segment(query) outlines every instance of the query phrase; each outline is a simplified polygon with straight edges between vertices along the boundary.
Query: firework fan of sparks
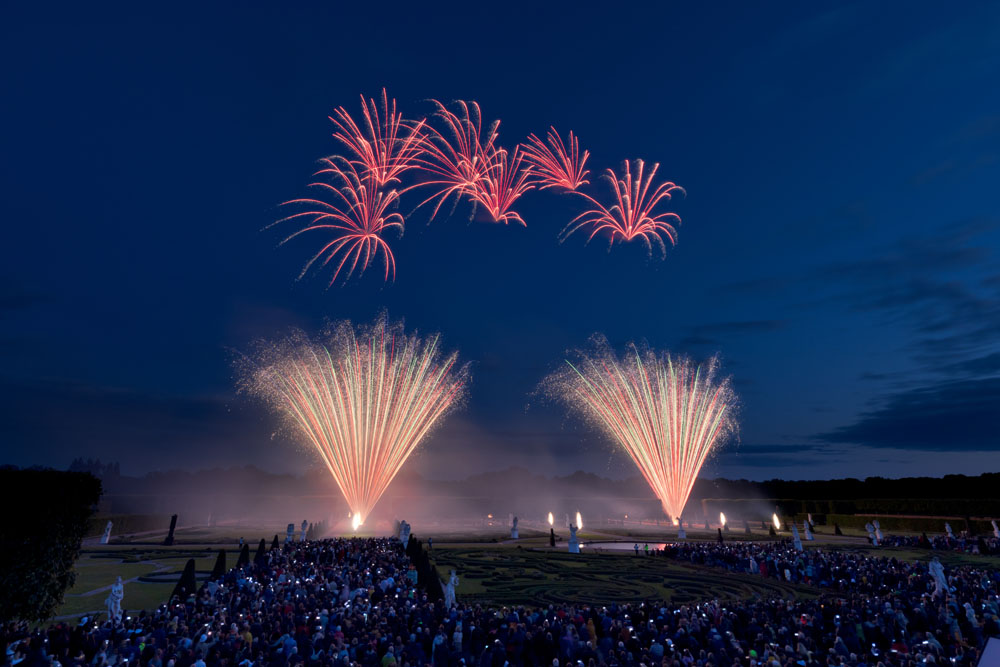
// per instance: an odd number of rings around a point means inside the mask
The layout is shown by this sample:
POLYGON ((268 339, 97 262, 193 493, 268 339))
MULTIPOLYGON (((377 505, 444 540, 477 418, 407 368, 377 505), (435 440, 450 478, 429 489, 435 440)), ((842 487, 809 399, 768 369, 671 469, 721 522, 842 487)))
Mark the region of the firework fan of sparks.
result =
POLYGON ((525 160, 534 166, 533 178, 537 181, 541 190, 554 187, 570 191, 574 191, 590 181, 585 179, 590 171, 584 168, 590 153, 585 150, 581 158, 578 139, 571 130, 568 136, 569 150, 553 126, 547 134, 547 144, 533 134, 529 135, 527 144, 522 144, 524 150, 525 160))
POLYGON ((468 380, 468 369, 457 365, 457 353, 442 354, 437 336, 425 337, 405 333, 401 324, 389 324, 383 316, 370 327, 357 329, 348 322, 341 322, 319 340, 313 340, 299 331, 272 345, 262 345, 257 357, 245 359, 242 388, 267 402, 319 455, 342 492, 357 523, 363 522, 412 452, 443 417, 462 400, 468 380))
POLYGON ((523 217, 512 207, 531 189, 552 189, 582 197, 592 206, 570 221, 559 235, 562 242, 577 232, 586 233, 588 242, 598 235, 608 236, 611 244, 640 240, 650 253, 655 243, 666 256, 666 242, 676 244, 678 214, 657 210, 682 188, 671 182, 653 184, 659 165, 648 169, 641 159, 625 163, 622 176, 609 169, 603 176, 612 186, 613 200, 605 204, 580 189, 587 184, 589 151, 580 151, 578 138, 570 131, 565 142, 553 126, 543 140, 533 134, 511 151, 498 146, 498 120, 484 128, 481 110, 477 102, 457 101, 449 107, 434 99, 431 119, 407 120, 397 109, 396 102, 383 87, 380 98, 361 98, 361 115, 355 118, 341 105, 329 116, 335 127, 334 136, 345 148, 345 154, 324 158, 319 173, 330 181, 313 183, 326 197, 296 199, 285 203, 303 208, 273 224, 296 221, 306 225, 281 241, 281 245, 306 232, 321 231, 327 235, 318 252, 305 263, 299 279, 315 268, 333 267, 329 285, 362 274, 380 256, 385 265, 384 280, 395 279, 395 258, 384 233, 394 227, 402 233, 406 218, 396 211, 401 197, 413 189, 426 188, 430 192, 414 209, 432 204, 431 221, 450 200, 452 214, 462 199, 472 203, 471 221, 481 209, 489 222, 527 226, 523 217), (409 184, 402 183, 407 173, 420 175, 409 184))
POLYGON ((543 381, 542 390, 599 427, 627 452, 659 499, 666 514, 674 519, 680 517, 699 471, 712 450, 736 432, 736 400, 729 379, 716 379, 717 358, 699 366, 689 360, 633 347, 620 360, 604 340, 598 340, 593 353, 580 353, 577 363, 570 362, 543 381))
POLYGON ((654 213, 657 206, 665 201, 669 201, 675 192, 684 192, 682 188, 671 182, 664 182, 654 187, 652 183, 660 164, 654 163, 647 173, 643 160, 635 160, 636 172, 633 178, 631 161, 625 161, 623 176, 619 177, 609 168, 603 176, 611 183, 614 197, 609 207, 583 192, 576 193, 590 202, 595 207, 585 211, 572 220, 562 232, 563 240, 577 231, 589 232, 588 242, 601 233, 609 235, 611 244, 622 241, 641 240, 651 252, 654 242, 666 254, 665 237, 672 245, 676 243, 676 230, 672 223, 680 223, 680 217, 673 212, 654 213))
POLYGON ((531 171, 530 165, 522 168, 524 156, 517 147, 511 156, 503 149, 496 151, 493 155, 486 158, 486 166, 483 177, 476 181, 471 187, 469 194, 473 201, 484 208, 493 222, 508 224, 516 222, 525 227, 527 225, 519 213, 510 209, 515 201, 535 186, 529 182, 531 171))
POLYGON ((397 205, 399 195, 396 190, 380 187, 371 176, 359 174, 356 163, 336 158, 326 158, 321 161, 326 166, 314 175, 328 178, 330 182, 315 182, 309 185, 327 196, 328 202, 315 198, 296 199, 283 203, 308 209, 280 219, 268 227, 290 221, 305 222, 305 226, 286 237, 281 245, 307 232, 322 232, 330 238, 304 266, 298 278, 304 277, 317 262, 322 268, 332 263, 335 267, 329 285, 333 285, 343 271, 346 281, 356 270, 361 274, 380 253, 385 265, 385 280, 395 276, 395 257, 382 235, 389 229, 396 228, 402 233, 404 220, 401 214, 392 210, 397 205))
POLYGON ((382 89, 381 110, 374 99, 365 100, 361 95, 362 117, 359 125, 344 107, 338 107, 330 118, 336 129, 333 136, 341 142, 353 156, 352 162, 360 166, 365 176, 369 177, 380 187, 400 180, 400 175, 416 166, 415 160, 422 152, 422 132, 425 121, 409 122, 404 120, 401 113, 397 113, 395 99, 389 100, 386 89, 382 89))
POLYGON ((455 102, 456 112, 451 111, 439 101, 432 100, 436 110, 434 114, 444 129, 443 133, 429 124, 422 133, 422 154, 416 160, 417 165, 429 178, 405 189, 429 186, 434 189, 434 193, 419 204, 418 208, 435 201, 431 216, 432 220, 448 200, 453 198, 455 206, 463 195, 472 195, 483 180, 487 179, 491 161, 496 156, 499 121, 495 121, 483 132, 481 111, 478 103, 461 101, 455 102))

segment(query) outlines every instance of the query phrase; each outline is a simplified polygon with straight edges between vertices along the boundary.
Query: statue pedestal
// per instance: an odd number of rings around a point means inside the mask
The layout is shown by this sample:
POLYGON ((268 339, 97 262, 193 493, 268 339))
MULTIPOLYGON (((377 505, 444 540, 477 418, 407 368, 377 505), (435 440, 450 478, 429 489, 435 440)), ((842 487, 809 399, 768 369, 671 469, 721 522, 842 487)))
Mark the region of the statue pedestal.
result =
POLYGON ((569 553, 573 553, 580 554, 580 549, 579 540, 573 536, 569 541, 568 545, 568 549, 569 553))
POLYGON ((511 530, 511 539, 519 539, 519 535, 518 530, 517 528, 511 530))
POLYGON ((678 539, 686 539, 686 532, 684 528, 679 526, 677 536, 678 539))

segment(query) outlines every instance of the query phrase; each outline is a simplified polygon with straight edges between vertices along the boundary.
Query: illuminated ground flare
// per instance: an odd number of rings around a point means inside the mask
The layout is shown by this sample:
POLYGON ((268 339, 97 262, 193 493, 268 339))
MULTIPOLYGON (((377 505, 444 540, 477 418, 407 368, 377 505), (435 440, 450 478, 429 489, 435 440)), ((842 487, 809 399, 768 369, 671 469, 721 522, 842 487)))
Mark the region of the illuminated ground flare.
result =
POLYGON ((714 358, 704 365, 698 365, 685 358, 674 358, 634 347, 621 359, 601 341, 597 350, 553 373, 543 384, 543 390, 598 426, 616 441, 631 457, 659 499, 667 515, 674 519, 680 517, 699 471, 711 451, 736 430, 735 399, 729 379, 718 380, 716 376, 717 362, 714 358))
POLYGON ((263 399, 292 426, 292 430, 311 444, 333 477, 348 503, 355 528, 363 523, 411 453, 450 409, 456 406, 464 395, 468 375, 467 368, 457 366, 457 354, 444 355, 439 349, 438 336, 423 338, 405 334, 401 325, 391 325, 381 318, 372 326, 357 331, 349 322, 340 323, 319 341, 298 332, 261 351, 244 373, 245 390, 263 399))

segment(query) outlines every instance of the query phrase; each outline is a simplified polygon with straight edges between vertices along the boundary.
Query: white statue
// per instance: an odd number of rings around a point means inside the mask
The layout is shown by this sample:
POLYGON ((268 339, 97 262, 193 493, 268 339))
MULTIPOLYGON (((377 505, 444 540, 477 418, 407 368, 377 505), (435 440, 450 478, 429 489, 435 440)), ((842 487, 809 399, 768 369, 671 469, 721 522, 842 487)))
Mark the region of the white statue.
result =
POLYGON ((807 520, 809 525, 811 529, 815 527, 811 513, 807 513, 807 520))
POLYGON ((104 602, 108 610, 109 618, 115 626, 121 622, 122 614, 122 609, 121 605, 124 597, 122 578, 118 576, 116 582, 111 586, 109 595, 104 602))
POLYGON ((878 539, 875 533, 875 528, 872 523, 866 523, 865 528, 868 534, 868 538, 874 546, 879 546, 878 539))
POLYGON ((514 516, 511 523, 511 539, 519 539, 518 524, 518 517, 514 516))
POLYGON ((110 535, 112 528, 112 521, 109 520, 106 525, 102 536, 100 540, 100 544, 105 545, 109 543, 110 535))
POLYGON ((936 597, 940 595, 942 596, 946 595, 949 589, 947 579, 944 573, 944 569, 938 558, 934 557, 928 566, 929 571, 933 578, 935 583, 935 587, 933 595, 936 597))
POLYGON ((796 551, 803 552, 803 547, 797 527, 796 523, 790 522, 793 535, 793 543, 796 551))
POLYGON ((946 521, 945 526, 946 533, 949 539, 954 539, 954 536, 952 528, 950 525, 951 524, 947 522, 946 521))
POLYGON ((577 527, 572 524, 569 525, 570 537, 568 543, 568 549, 569 553, 580 553, 580 548, 579 541, 577 537, 577 527))
POLYGON ((884 539, 883 533, 880 528, 880 524, 877 519, 873 521, 874 530, 875 528, 876 545, 880 544, 884 539))
POLYGON ((286 528, 286 535, 285 542, 286 544, 294 542, 294 538, 295 528, 294 523, 289 523, 286 528))
POLYGON ((686 539, 686 532, 684 528, 683 520, 678 517, 678 530, 677 539, 686 539))
POLYGON ((995 538, 1000 539, 1000 528, 998 528, 996 520, 991 520, 992 527, 993 529, 993 533, 995 538))
POLYGON ((803 531, 804 535, 806 541, 813 541, 814 537, 810 529, 809 521, 804 521, 803 531))
POLYGON ((400 531, 399 538, 404 547, 408 544, 410 536, 411 531, 411 527, 409 523, 405 521, 400 521, 400 531))
POLYGON ((301 524, 300 541, 305 541, 308 526, 308 522, 304 519, 301 524))
POLYGON ((456 596, 455 589, 459 584, 459 580, 455 571, 456 570, 451 570, 449 579, 445 587, 444 594, 445 592, 445 605, 447 609, 451 609, 456 603, 456 596))

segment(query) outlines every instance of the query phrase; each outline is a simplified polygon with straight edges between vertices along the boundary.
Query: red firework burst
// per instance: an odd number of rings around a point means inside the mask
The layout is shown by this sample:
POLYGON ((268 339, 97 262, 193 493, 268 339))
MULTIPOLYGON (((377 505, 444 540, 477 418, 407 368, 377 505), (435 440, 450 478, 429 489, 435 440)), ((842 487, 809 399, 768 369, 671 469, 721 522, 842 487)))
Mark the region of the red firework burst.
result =
POLYGON ((477 102, 456 101, 457 113, 453 112, 440 102, 433 100, 436 107, 435 116, 441 119, 445 131, 441 132, 427 124, 421 135, 421 155, 413 161, 417 167, 430 175, 430 179, 406 188, 404 192, 416 187, 429 186, 435 188, 436 192, 419 204, 418 207, 437 200, 430 219, 435 217, 444 203, 453 196, 457 199, 466 194, 471 194, 481 179, 485 178, 492 154, 496 153, 495 145, 499 121, 493 122, 483 134, 481 110, 477 102))
POLYGON ((531 165, 521 165, 525 155, 516 147, 513 154, 509 155, 507 150, 503 149, 496 150, 487 160, 483 176, 472 184, 469 194, 473 201, 483 206, 494 222, 508 224, 514 222, 526 226, 525 222, 517 212, 511 210, 512 204, 526 192, 535 187, 529 180, 531 173, 531 165))
POLYGON ((390 270, 395 278, 395 261, 391 249, 382 237, 384 232, 394 227, 402 231, 404 223, 403 215, 389 210, 398 202, 398 191, 381 188, 373 179, 359 173, 355 163, 343 159, 327 158, 322 161, 327 166, 314 174, 328 176, 333 183, 317 182, 310 184, 330 195, 331 202, 310 198, 292 200, 282 205, 303 205, 311 208, 282 219, 273 224, 306 218, 307 225, 284 239, 281 245, 302 234, 313 231, 327 231, 334 236, 305 264, 299 276, 300 280, 321 258, 321 268, 339 259, 329 284, 333 285, 342 271, 346 269, 345 282, 357 269, 360 276, 380 252, 385 262, 385 280, 389 279, 390 270))
POLYGON ((551 187, 558 187, 573 192, 582 185, 590 183, 586 178, 590 171, 584 168, 589 155, 589 151, 584 151, 581 158, 578 139, 571 130, 568 136, 569 150, 565 145, 555 128, 551 127, 547 135, 547 144, 533 134, 529 135, 528 143, 522 144, 526 160, 535 167, 533 175, 542 190, 551 187))
POLYGON ((657 243, 665 257, 666 249, 663 237, 667 238, 673 246, 676 242, 676 229, 670 222, 680 223, 680 218, 677 214, 669 212, 654 214, 654 210, 660 202, 671 199, 673 191, 684 192, 682 188, 671 182, 664 182, 653 188, 651 184, 660 165, 656 162, 644 178, 644 161, 636 160, 637 172, 633 180, 630 161, 626 161, 623 176, 619 179, 610 168, 603 176, 611 183, 615 199, 613 204, 608 207, 583 192, 576 193, 591 202, 595 207, 582 213, 572 220, 562 232, 563 240, 578 230, 589 230, 588 242, 601 232, 610 234, 611 243, 641 239, 651 252, 653 242, 657 243))
POLYGON ((416 166, 414 161, 421 151, 421 134, 425 121, 412 122, 404 121, 401 114, 396 112, 396 99, 390 101, 383 87, 380 110, 375 99, 366 100, 361 96, 362 115, 361 124, 357 123, 343 106, 337 108, 329 118, 336 128, 333 136, 346 146, 356 159, 352 161, 359 165, 366 176, 371 177, 379 187, 399 180, 402 173, 416 166))

